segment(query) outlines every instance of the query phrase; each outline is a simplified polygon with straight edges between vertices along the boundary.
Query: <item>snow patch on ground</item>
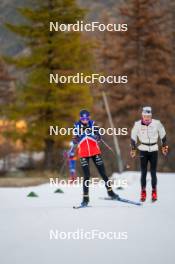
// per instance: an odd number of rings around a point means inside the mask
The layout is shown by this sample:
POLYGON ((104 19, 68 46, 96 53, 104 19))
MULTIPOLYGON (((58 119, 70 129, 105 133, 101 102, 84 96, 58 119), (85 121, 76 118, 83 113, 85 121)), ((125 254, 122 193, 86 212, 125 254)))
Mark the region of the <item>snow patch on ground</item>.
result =
MULTIPOLYGON (((144 264, 173 264, 175 261, 174 241, 175 231, 174 225, 175 221, 175 197, 174 193, 175 177, 175 173, 158 173, 158 193, 159 199, 156 203, 152 204, 150 200, 151 196, 150 177, 148 175, 148 198, 146 202, 143 206, 139 207, 118 202, 99 199, 101 197, 107 197, 105 189, 97 186, 90 190, 91 203, 92 207, 75 211, 72 207, 79 204, 81 200, 82 191, 80 187, 61 187, 65 194, 54 194, 55 189, 48 184, 35 187, 21 188, 0 188, 0 221, 1 263, 6 264, 29 264, 82 263, 80 264, 95 263, 106 264, 106 263, 129 264, 141 263, 144 264), (56 230, 66 232, 71 231, 75 231, 80 228, 87 232, 96 229, 106 232, 127 232, 128 236, 128 240, 49 240, 50 230, 56 230), (36 192, 40 196, 37 198, 28 198, 27 194, 32 191, 36 192)), ((126 172, 120 175, 113 173, 113 177, 127 179, 128 183, 128 187, 123 190, 118 191, 121 197, 138 201, 140 193, 140 173, 136 172, 126 172)))

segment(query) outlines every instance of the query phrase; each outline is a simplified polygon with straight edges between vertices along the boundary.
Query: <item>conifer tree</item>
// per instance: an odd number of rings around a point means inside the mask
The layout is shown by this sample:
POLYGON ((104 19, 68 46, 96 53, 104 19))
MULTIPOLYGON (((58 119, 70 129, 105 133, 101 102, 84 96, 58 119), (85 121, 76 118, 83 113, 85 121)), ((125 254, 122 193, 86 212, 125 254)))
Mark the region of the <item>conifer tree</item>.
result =
POLYGON ((129 82, 126 88, 127 92, 125 98, 122 98, 122 102, 119 101, 119 108, 121 102, 121 108, 125 114, 127 109, 131 115, 136 113, 141 106, 147 104, 152 105, 156 112, 161 113, 164 117, 164 112, 163 108, 171 106, 171 89, 170 84, 172 83, 173 79, 170 73, 171 63, 170 43, 170 39, 167 38, 164 22, 166 10, 162 9, 159 1, 153 1, 135 0, 125 2, 127 3, 121 8, 121 15, 129 25, 129 29, 126 33, 122 35, 121 44, 123 52, 119 61, 120 65, 122 65, 122 69, 123 73, 127 74, 129 82), (166 98, 163 96, 166 92, 166 98), (155 100, 159 97, 159 101, 155 100))
POLYGON ((12 58, 8 61, 12 63, 18 68, 26 70, 28 74, 24 84, 19 88, 18 101, 13 110, 13 116, 16 118, 22 118, 26 120, 28 125, 28 131, 25 136, 33 149, 45 149, 45 165, 47 169, 52 168, 54 148, 55 145, 60 146, 65 139, 63 136, 49 136, 49 125, 64 127, 70 126, 75 119, 81 107, 89 107, 91 104, 91 98, 88 86, 83 84, 49 84, 49 75, 53 73, 59 73, 59 75, 73 75, 78 72, 88 73, 91 65, 90 47, 89 43, 80 32, 61 32, 49 31, 49 24, 51 21, 67 24, 73 24, 80 20, 84 20, 85 11, 77 5, 75 0, 33 0, 33 8, 20 8, 19 12, 26 18, 26 24, 20 25, 15 25, 7 24, 9 29, 23 38, 26 44, 26 52, 17 59, 12 58))
POLYGON ((7 67, 2 58, 0 58, 0 112, 1 118, 4 117, 2 118, 6 117, 6 106, 12 103, 13 103, 14 99, 15 88, 14 83, 14 78, 11 77, 9 73, 7 67))
MULTIPOLYGON (((160 1, 142 0, 128 0, 120 7, 120 20, 128 24, 128 31, 121 34, 110 32, 106 35, 105 65, 108 65, 105 72, 109 72, 128 76, 128 85, 111 84, 106 87, 110 98, 110 104, 113 116, 116 126, 123 127, 131 127, 134 121, 140 117, 141 107, 145 105, 150 105, 153 107, 154 117, 160 118, 165 124, 167 131, 174 131, 174 97, 174 78, 171 71, 172 57, 171 40, 167 31, 167 10, 164 5, 161 5, 160 1)), ((174 137, 172 133, 168 134, 172 145, 174 141, 174 137)), ((126 152, 126 142, 125 140, 124 152, 126 152)))

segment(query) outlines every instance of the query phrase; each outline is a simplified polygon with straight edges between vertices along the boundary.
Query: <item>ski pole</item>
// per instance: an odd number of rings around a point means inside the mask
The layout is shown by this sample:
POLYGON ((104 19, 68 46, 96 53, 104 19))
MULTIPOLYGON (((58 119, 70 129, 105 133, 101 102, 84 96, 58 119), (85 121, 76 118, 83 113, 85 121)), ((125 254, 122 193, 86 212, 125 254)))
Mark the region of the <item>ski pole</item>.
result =
POLYGON ((62 174, 67 162, 68 162, 69 155, 72 151, 75 146, 73 145, 70 149, 69 151, 64 150, 63 153, 63 163, 59 171, 60 176, 62 174))
POLYGON ((75 146, 73 144, 72 146, 68 152, 69 155, 73 150, 75 146))
POLYGON ((62 175, 63 172, 66 164, 67 160, 65 159, 59 171, 59 175, 62 175))
MULTIPOLYGON (((138 155, 136 156, 133 158, 130 156, 131 157, 129 158, 133 160, 138 159, 145 157, 141 155, 138 155)), ((127 162, 126 163, 126 169, 130 169, 131 165, 130 166, 130 161, 129 161, 127 162)))
POLYGON ((102 139, 101 138, 102 143, 115 155, 113 149, 102 139))

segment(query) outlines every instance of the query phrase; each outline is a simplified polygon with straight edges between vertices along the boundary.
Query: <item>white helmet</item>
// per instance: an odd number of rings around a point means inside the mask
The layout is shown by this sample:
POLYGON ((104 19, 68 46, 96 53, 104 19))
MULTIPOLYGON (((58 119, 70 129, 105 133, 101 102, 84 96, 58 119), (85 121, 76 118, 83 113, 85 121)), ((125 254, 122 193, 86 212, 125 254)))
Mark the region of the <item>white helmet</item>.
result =
POLYGON ((142 115, 152 115, 152 108, 149 106, 145 106, 147 107, 143 107, 142 110, 142 115))

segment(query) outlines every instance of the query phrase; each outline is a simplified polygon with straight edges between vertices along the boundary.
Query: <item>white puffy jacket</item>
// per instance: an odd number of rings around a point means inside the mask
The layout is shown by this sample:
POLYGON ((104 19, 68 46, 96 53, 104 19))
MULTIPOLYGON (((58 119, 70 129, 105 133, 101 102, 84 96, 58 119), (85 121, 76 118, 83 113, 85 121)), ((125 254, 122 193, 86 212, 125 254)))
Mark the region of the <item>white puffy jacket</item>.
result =
POLYGON ((159 120, 152 119, 152 122, 147 126, 148 125, 143 125, 141 120, 135 122, 134 126, 131 132, 131 140, 135 142, 136 145, 138 141, 139 138, 140 144, 138 147, 139 150, 144 151, 150 151, 148 152, 157 151, 158 149, 158 138, 160 137, 161 141, 164 137, 165 139, 166 133, 164 127, 159 120), (149 145, 144 145, 143 143, 147 144, 149 145))

